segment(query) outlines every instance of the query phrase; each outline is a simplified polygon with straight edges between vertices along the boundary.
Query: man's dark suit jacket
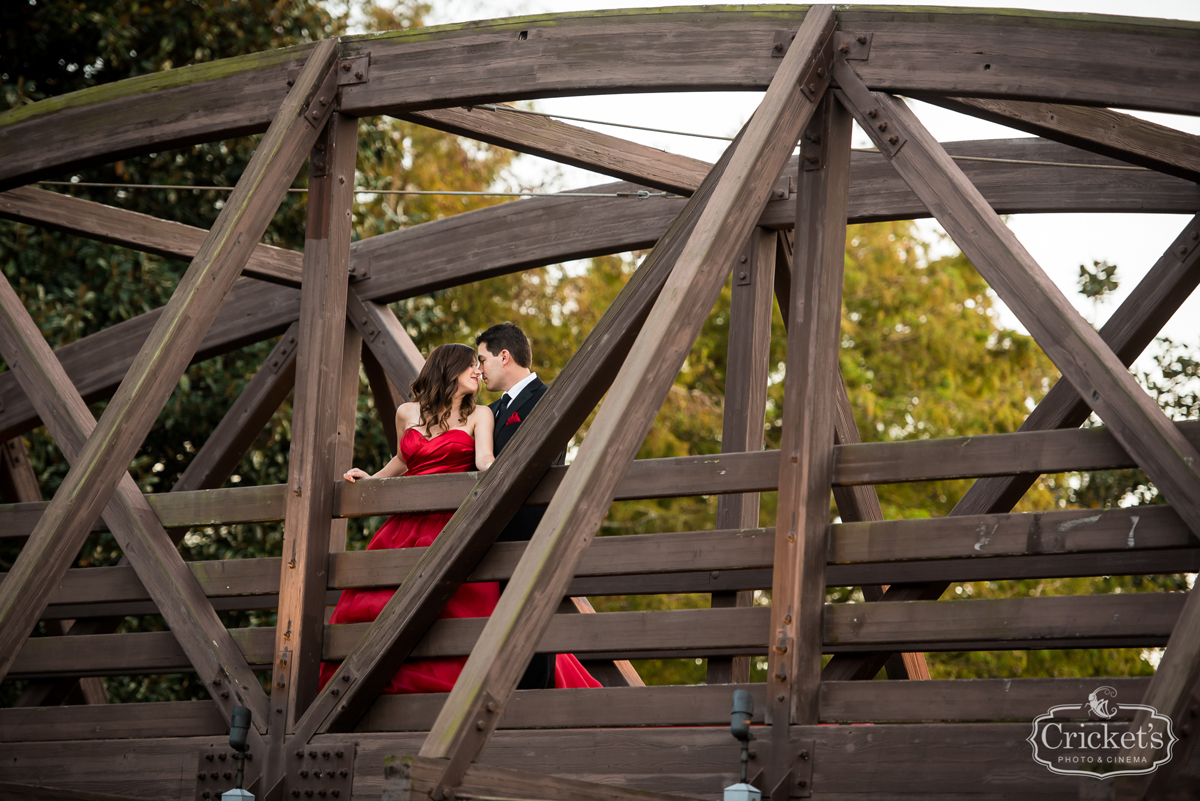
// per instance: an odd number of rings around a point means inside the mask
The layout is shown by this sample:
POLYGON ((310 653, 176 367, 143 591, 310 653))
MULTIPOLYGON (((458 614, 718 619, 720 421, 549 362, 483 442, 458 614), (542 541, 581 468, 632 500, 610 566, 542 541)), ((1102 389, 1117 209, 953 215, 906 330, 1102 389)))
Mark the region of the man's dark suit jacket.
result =
MULTIPOLYGON (((536 404, 548 390, 548 386, 538 378, 535 379, 525 386, 505 409, 500 408, 503 402, 503 397, 489 405, 495 419, 495 427, 493 435, 493 454, 498 457, 503 448, 514 435, 522 422, 526 420, 536 404), (521 421, 508 423, 515 416, 521 421)), ((545 511, 544 507, 522 507, 508 524, 499 536, 497 541, 527 541, 531 538, 542 518, 545 511)), ((559 456, 554 464, 562 464, 565 460, 565 453, 559 456)))
MULTIPOLYGON (((498 455, 549 388, 538 378, 534 378, 503 409, 504 397, 489 405, 495 419, 493 442, 494 455, 498 455)), ((544 514, 544 507, 521 507, 498 537, 496 541, 527 541, 532 537, 544 514)), ((555 654, 536 654, 521 679, 517 689, 546 689, 555 687, 555 654)), ((557 464, 564 463, 565 453, 556 460, 557 464)))

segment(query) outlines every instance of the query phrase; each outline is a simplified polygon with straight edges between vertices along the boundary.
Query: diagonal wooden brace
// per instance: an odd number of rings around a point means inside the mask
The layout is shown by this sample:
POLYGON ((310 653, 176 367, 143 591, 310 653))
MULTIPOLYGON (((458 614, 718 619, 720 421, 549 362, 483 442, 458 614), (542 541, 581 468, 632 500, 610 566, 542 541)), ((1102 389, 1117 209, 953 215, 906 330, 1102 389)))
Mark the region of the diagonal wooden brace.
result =
MULTIPOLYGON (((253 711, 259 731, 266 729, 267 698, 236 644, 214 611, 195 575, 190 571, 129 473, 124 473, 105 512, 105 520, 209 692, 228 721, 233 706, 239 702, 253 711)), ((70 464, 77 464, 80 450, 97 423, 7 280, 0 277, 0 352, 15 373, 70 464)))
POLYGON ((810 7, 794 42, 730 158, 633 347, 501 599, 422 748, 421 756, 450 759, 450 767, 438 783, 442 791, 454 787, 494 730, 496 721, 476 713, 489 695, 501 708, 510 696, 564 594, 581 557, 607 512, 617 481, 635 455, 725 281, 733 257, 755 226, 773 185, 815 109, 800 83, 831 47, 835 20, 831 5, 810 7))
POLYGON ((0 678, 5 674, 44 609, 46 602, 113 492, 219 310, 223 300, 258 243, 318 132, 305 119, 316 113, 322 124, 334 105, 336 41, 319 42, 244 173, 124 379, 0 589, 0 678))
POLYGON ((902 101, 885 94, 871 93, 845 61, 838 61, 834 73, 848 106, 881 149, 893 138, 891 163, 1023 324, 1080 395, 1088 401, 1120 443, 1149 476, 1195 534, 1200 535, 1200 454, 1188 443, 1091 326, 1080 315, 1025 250, 959 168, 902 101))

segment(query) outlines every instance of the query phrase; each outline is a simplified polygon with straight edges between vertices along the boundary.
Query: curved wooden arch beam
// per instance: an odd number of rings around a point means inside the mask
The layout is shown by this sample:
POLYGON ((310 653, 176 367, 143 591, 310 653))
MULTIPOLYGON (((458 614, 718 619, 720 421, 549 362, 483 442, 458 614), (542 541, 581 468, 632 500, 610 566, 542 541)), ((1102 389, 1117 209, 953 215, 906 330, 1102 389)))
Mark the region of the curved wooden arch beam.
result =
POLYGON ((1195 182, 1200 181, 1200 137, 1112 110, 1034 102, 973 98, 960 98, 921 94, 918 99, 955 111, 1056 141, 1195 182))
MULTIPOLYGON (((715 7, 601 11, 516 18, 341 39, 343 58, 371 54, 370 81, 343 89, 343 110, 360 115, 516 99, 629 92, 765 90, 779 63, 773 50, 777 35, 794 33, 805 7, 774 6, 742 12, 715 7)), ((922 90, 963 95, 994 96, 1191 113, 1200 112, 1200 99, 1193 90, 1200 77, 1200 24, 1182 22, 1014 11, 979 11, 968 9, 890 10, 853 8, 836 13, 840 30, 874 34, 869 66, 860 72, 870 87, 902 91, 922 90)))
MULTIPOLYGON (((341 111, 359 116, 528 98, 631 92, 765 90, 780 61, 772 57, 777 36, 793 33, 804 6, 777 6, 741 12, 717 7, 595 12, 506 19, 340 39, 342 57, 371 56, 366 82, 344 86, 341 111)), ((1200 97, 1192 89, 1200 80, 1200 27, 1194 23, 1079 15, 961 10, 901 11, 871 9, 840 11, 841 29, 874 34, 870 60, 860 72, 871 88, 1125 107, 1176 113, 1200 113, 1200 97)), ((0 115, 0 190, 78 166, 265 130, 286 95, 289 68, 305 60, 311 45, 223 60, 126 80, 51 99, 0 115)))
MULTIPOLYGON (((653 246, 686 201, 679 199, 586 198, 578 197, 503 204, 368 239, 352 245, 352 264, 371 259, 373 277, 354 282, 354 292, 366 301, 387 302, 496 275, 571 259, 653 246)), ((1183 180, 1148 171, 1123 171, 971 161, 957 162, 998 213, 1107 211, 1118 212, 1194 213, 1200 210, 1200 186, 1183 180)), ((246 279, 238 280, 195 356, 198 361, 279 334, 299 317, 299 291, 246 279)), ((120 382, 161 311, 155 310, 59 348, 56 354, 84 399, 90 402, 107 396, 120 382)), ((930 212, 879 154, 853 153, 849 223, 927 217, 930 212)), ((946 151, 956 156, 1113 165, 1109 159, 1045 140, 1018 139, 947 144, 946 151)), ((39 425, 37 414, 11 375, 0 374, 0 437, 12 438, 39 425)), ((794 199, 771 201, 759 223, 767 227, 790 228, 794 221, 794 199)), ((579 190, 587 192, 634 188, 628 184, 611 184, 579 190)), ((137 248, 137 242, 122 240, 116 243, 137 248)))
MULTIPOLYGON (((55 192, 28 186, 0 193, 0 217, 170 258, 189 260, 199 251, 207 231, 199 228, 55 192)), ((260 243, 255 249, 243 270, 243 275, 298 288, 301 277, 301 254, 260 243)))

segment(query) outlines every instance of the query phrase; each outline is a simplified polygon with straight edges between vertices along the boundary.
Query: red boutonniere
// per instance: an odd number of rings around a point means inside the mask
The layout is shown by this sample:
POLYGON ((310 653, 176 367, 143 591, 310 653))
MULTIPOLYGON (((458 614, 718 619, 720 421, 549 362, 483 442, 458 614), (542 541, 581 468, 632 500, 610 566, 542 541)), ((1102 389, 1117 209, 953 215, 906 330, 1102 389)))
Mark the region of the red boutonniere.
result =
POLYGON ((520 423, 521 421, 518 413, 514 412, 508 419, 504 425, 510 425, 516 423, 520 423))

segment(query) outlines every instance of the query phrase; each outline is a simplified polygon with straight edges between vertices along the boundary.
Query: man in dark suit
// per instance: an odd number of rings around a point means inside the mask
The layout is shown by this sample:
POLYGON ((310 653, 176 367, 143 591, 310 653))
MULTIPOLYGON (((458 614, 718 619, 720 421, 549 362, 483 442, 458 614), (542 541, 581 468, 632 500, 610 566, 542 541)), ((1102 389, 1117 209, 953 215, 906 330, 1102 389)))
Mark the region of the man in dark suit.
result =
MULTIPOLYGON (((504 393, 498 400, 489 405, 495 419, 493 438, 493 452, 497 457, 548 388, 531 369, 532 363, 530 344, 523 331, 516 325, 506 322, 491 327, 476 337, 477 352, 482 380, 489 391, 504 393)), ((521 507, 499 536, 497 541, 527 541, 532 537, 544 513, 542 507, 521 507)), ((555 654, 535 654, 517 689, 534 689, 553 688, 555 676, 555 654)))

